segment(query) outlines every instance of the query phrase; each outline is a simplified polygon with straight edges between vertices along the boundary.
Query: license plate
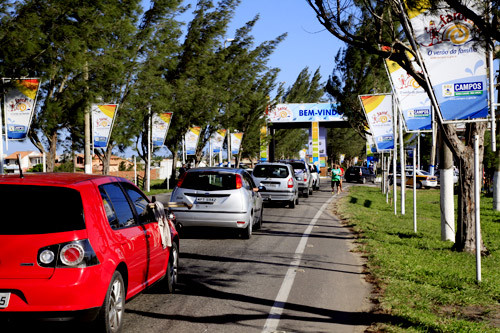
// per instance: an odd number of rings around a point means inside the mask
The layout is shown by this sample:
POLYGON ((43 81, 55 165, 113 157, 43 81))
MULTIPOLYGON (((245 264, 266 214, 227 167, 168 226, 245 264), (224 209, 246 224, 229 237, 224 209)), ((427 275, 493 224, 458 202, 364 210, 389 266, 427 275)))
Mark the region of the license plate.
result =
POLYGON ((196 201, 199 203, 207 203, 211 204, 215 202, 216 202, 216 198, 214 197, 197 197, 196 201))
POLYGON ((270 183, 264 185, 265 187, 274 188, 278 187, 278 184, 270 183))
POLYGON ((6 308, 8 306, 10 298, 10 294, 12 293, 0 293, 0 308, 6 308))

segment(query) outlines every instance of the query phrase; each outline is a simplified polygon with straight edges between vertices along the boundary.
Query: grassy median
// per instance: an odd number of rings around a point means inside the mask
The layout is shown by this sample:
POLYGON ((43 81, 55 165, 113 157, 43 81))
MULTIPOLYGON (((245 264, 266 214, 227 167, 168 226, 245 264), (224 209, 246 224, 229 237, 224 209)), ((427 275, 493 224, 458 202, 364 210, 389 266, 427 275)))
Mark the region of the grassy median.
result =
POLYGON ((347 195, 336 204, 337 213, 358 235, 358 250, 367 257, 367 278, 376 285, 373 300, 376 305, 374 317, 376 322, 369 330, 393 332, 407 331, 418 332, 500 332, 500 212, 492 211, 492 198, 482 197, 481 206, 481 220, 482 236, 490 255, 482 257, 482 282, 477 283, 475 255, 453 251, 451 242, 441 241, 439 190, 422 189, 417 191, 417 234, 413 230, 413 194, 411 190, 407 191, 406 216, 394 215, 394 208, 386 200, 379 188, 370 187, 352 186, 347 195))

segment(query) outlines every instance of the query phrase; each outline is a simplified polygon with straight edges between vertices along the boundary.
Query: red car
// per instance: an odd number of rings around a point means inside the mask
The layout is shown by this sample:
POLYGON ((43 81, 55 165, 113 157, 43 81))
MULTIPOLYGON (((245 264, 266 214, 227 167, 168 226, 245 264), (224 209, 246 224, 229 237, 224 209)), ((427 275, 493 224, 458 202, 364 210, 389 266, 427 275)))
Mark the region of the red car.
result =
POLYGON ((148 286, 166 277, 165 290, 172 292, 177 279, 179 238, 173 223, 158 217, 158 205, 153 204, 134 184, 123 178, 81 174, 47 173, 33 174, 0 176, 0 316, 25 318, 30 317, 69 319, 77 318, 94 321, 101 330, 107 332, 119 332, 122 326, 126 300, 142 291, 148 286))

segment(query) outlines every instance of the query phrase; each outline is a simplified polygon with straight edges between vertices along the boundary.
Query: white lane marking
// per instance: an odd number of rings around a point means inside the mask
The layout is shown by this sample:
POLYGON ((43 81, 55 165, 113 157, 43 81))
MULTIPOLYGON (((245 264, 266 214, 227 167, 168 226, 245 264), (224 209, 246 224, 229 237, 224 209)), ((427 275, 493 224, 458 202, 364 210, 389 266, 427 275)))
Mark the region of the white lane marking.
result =
POLYGON ((303 234, 297 247, 292 261, 286 274, 272 308, 271 309, 268 317, 262 331, 264 333, 268 333, 275 332, 278 326, 280 319, 282 313, 292 287, 298 267, 299 267, 302 256, 307 243, 308 238, 315 224, 326 208, 337 195, 333 195, 330 199, 325 202, 311 221, 303 234))

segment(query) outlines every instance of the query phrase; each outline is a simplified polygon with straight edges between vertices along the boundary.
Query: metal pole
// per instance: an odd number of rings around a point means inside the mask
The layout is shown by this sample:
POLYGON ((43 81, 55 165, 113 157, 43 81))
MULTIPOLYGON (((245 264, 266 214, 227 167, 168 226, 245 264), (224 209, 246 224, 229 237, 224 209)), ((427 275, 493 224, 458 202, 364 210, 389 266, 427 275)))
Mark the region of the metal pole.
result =
POLYGON ((2 108, 0 106, 0 174, 3 175, 4 173, 4 152, 3 147, 4 143, 3 128, 2 115, 2 111, 1 113, 2 108))
POLYGON ((476 249, 476 277, 478 282, 481 282, 481 253, 480 242, 481 238, 480 225, 480 180, 481 178, 479 164, 479 136, 475 134, 474 141, 474 193, 475 198, 474 202, 475 220, 475 227, 476 249))
MULTIPOLYGON (((491 148, 494 153, 496 150, 496 105, 494 102, 494 91, 495 87, 494 82, 493 55, 494 49, 493 42, 488 43, 488 55, 489 77, 489 102, 491 118, 491 148)), ((493 20, 492 9, 492 4, 489 0, 490 16, 490 21, 492 24, 493 20)))
POLYGON ((227 152, 228 168, 231 164, 232 157, 231 146, 231 132, 232 131, 228 130, 227 143, 227 152))
POLYGON ((393 102, 393 139, 394 144, 393 155, 393 192, 394 214, 397 215, 397 161, 397 122, 398 120, 397 113, 393 102))
POLYGON ((134 168, 134 184, 137 185, 137 170, 136 157, 134 154, 133 158, 134 168))
POLYGON ((405 216, 405 210, 406 188, 406 166, 404 146, 403 137, 403 129, 402 122, 403 119, 400 115, 398 124, 399 128, 399 143, 400 157, 401 179, 401 214, 405 216))
POLYGON ((148 113, 148 117, 147 138, 147 165, 146 169, 147 177, 145 187, 146 191, 149 192, 150 190, 150 180, 151 174, 150 170, 151 166, 151 118, 152 120, 151 113, 151 106, 149 106, 148 113))
POLYGON ((213 155, 211 141, 209 138, 209 161, 208 166, 210 166, 211 168, 212 164, 213 155))
POLYGON ((432 143, 430 161, 431 166, 430 164, 429 172, 433 175, 435 174, 436 148, 437 142, 436 138, 437 134, 437 125, 436 121, 435 108, 431 106, 432 127, 432 143))
POLYGON ((421 170, 421 165, 420 156, 421 152, 420 139, 420 135, 421 137, 420 131, 418 131, 417 138, 417 169, 421 170))
POLYGON ((416 181, 416 150, 417 149, 413 148, 413 216, 414 228, 414 232, 417 233, 417 200, 416 181))
POLYGON ((386 161, 387 168, 386 169, 386 183, 385 187, 386 199, 386 203, 389 203, 389 194, 390 190, 389 189, 388 179, 388 174, 390 169, 391 151, 390 151, 386 161))

